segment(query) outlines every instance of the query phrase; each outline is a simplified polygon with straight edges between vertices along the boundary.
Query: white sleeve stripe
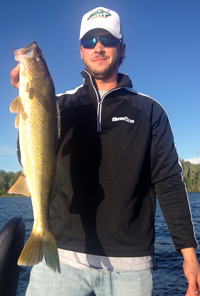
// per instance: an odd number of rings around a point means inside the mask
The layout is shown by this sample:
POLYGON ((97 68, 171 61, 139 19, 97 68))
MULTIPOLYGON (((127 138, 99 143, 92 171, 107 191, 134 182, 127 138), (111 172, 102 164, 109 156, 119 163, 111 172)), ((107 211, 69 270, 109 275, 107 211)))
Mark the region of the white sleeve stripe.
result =
POLYGON ((173 137, 174 137, 174 136, 171 123, 169 119, 168 115, 165 110, 164 108, 158 101, 147 95, 142 93, 140 93, 130 88, 126 87, 125 89, 129 91, 133 92, 139 95, 141 95, 147 97, 156 102, 161 106, 165 113, 168 119, 169 123, 172 133, 173 137))
POLYGON ((79 88, 83 87, 84 84, 81 85, 77 87, 73 90, 66 91, 65 93, 56 94, 56 96, 61 96, 65 94, 73 94, 77 92, 79 88))
POLYGON ((188 193, 186 187, 186 185, 184 181, 183 176, 181 176, 182 182, 184 185, 185 190, 187 198, 187 201, 190 213, 191 219, 191 223, 193 227, 193 232, 196 243, 197 243, 197 248, 198 246, 198 242, 196 238, 194 225, 193 222, 192 218, 192 214, 190 206, 189 198, 188 193))

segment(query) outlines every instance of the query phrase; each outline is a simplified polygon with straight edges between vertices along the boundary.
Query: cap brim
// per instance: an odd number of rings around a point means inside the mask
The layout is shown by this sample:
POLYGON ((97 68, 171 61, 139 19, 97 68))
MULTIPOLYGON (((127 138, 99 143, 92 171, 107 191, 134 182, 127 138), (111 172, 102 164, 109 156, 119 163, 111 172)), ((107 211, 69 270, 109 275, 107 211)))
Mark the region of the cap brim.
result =
POLYGON ((100 26, 102 27, 96 26, 98 27, 93 27, 93 28, 88 30, 84 32, 85 33, 81 35, 79 39, 80 40, 89 32, 95 29, 103 29, 107 31, 112 34, 112 35, 118 39, 121 39, 123 37, 122 34, 117 33, 116 31, 112 30, 111 29, 106 27, 107 26, 100 26))

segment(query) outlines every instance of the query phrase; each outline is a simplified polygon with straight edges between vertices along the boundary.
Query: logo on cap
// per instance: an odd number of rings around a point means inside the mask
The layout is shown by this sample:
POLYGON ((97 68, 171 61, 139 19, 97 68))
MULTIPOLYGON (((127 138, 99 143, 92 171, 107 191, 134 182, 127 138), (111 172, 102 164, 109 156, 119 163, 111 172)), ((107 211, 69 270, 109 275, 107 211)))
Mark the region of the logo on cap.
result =
POLYGON ((87 20, 93 19, 96 18, 102 18, 100 17, 106 18, 112 15, 107 11, 101 10, 103 9, 98 9, 97 11, 91 14, 87 20))

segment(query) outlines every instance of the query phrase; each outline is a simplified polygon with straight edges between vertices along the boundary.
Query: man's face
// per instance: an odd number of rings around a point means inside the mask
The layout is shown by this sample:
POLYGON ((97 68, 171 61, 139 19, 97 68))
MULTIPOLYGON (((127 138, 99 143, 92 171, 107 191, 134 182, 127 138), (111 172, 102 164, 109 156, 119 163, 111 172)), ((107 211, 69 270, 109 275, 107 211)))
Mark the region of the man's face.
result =
MULTIPOLYGON (((112 47, 104 47, 101 43, 99 39, 95 47, 96 48, 90 49, 85 48, 82 46, 80 47, 81 57, 87 69, 90 73, 95 79, 103 79, 101 80, 107 79, 113 76, 113 75, 117 75, 119 66, 120 57, 123 57, 125 53, 125 44, 120 44, 120 42, 118 42, 116 46, 112 47)), ((91 38, 91 39, 97 36, 108 36, 110 33, 102 29, 95 29, 97 30, 93 30, 87 34, 87 38, 91 38)))

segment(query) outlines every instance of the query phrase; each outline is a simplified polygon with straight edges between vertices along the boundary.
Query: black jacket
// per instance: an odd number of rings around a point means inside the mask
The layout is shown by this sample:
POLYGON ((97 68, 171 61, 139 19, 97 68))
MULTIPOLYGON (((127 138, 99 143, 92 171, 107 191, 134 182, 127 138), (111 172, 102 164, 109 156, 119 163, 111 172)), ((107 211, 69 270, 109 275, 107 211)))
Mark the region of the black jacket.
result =
POLYGON ((182 170, 177 153, 169 120, 162 106, 157 102, 149 97, 132 90, 132 84, 127 75, 119 74, 119 83, 116 89, 110 90, 100 102, 96 89, 95 82, 86 70, 82 74, 85 79, 83 86, 59 96, 58 100, 61 114, 61 137, 57 152, 59 161, 63 164, 69 177, 68 181, 57 196, 50 209, 50 220, 59 248, 97 255, 123 257, 147 256, 153 253, 155 236, 154 223, 156 200, 157 196, 172 236, 177 252, 182 248, 196 247, 197 243, 194 236, 193 227, 185 186, 182 179, 182 170))

